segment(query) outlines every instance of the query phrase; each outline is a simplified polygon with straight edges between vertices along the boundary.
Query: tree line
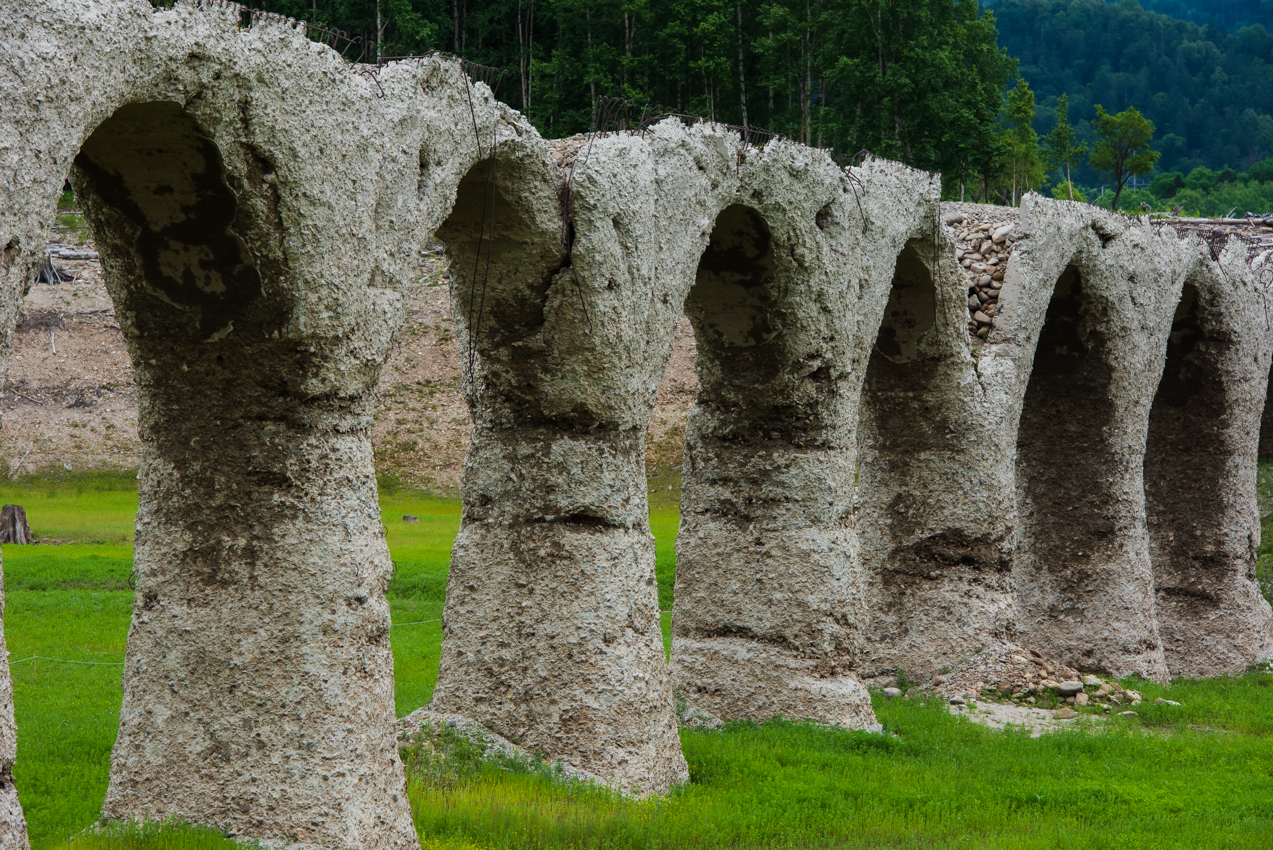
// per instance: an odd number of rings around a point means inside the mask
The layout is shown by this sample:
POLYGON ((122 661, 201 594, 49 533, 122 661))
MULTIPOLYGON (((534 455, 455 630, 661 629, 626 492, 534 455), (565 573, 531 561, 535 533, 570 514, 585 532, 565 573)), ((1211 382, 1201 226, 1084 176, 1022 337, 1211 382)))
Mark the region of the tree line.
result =
MULTIPOLYGON (((1000 33, 1000 42, 1020 63, 1020 72, 1039 98, 1036 125, 1041 133, 1053 124, 1060 95, 1067 95, 1071 115, 1094 119, 1097 103, 1116 113, 1133 105, 1158 128, 1154 148, 1162 154, 1158 168, 1186 173, 1200 166, 1218 170, 1230 165, 1240 172, 1273 154, 1273 35, 1267 29, 1273 22, 1273 0, 1144 0, 1145 5, 1191 18, 1184 20, 1147 10, 1134 0, 999 0, 992 5, 1000 33)), ((1094 169, 1083 166, 1074 177, 1088 185, 1101 179, 1094 169)), ((1075 123, 1080 139, 1091 144, 1096 137, 1086 121, 1075 123)))
POLYGON ((506 70, 498 96, 523 112, 549 138, 591 130, 597 97, 619 98, 726 123, 763 128, 849 157, 864 149, 980 187, 1000 178, 1004 165, 1000 113, 1005 93, 1016 77, 1015 62, 999 45, 995 18, 972 0, 494 0, 261 0, 261 8, 331 25, 363 37, 382 53, 448 51, 474 62, 506 70))
POLYGON ((1237 162, 1242 170, 1273 152, 1273 38, 1257 20, 1273 13, 1273 0, 1143 0, 1183 15, 1210 15, 1205 26, 1147 11, 1135 0, 999 0, 985 9, 973 0, 420 0, 259 0, 258 7, 347 31, 363 40, 366 60, 439 49, 502 70, 497 96, 521 110, 547 138, 561 137, 597 128, 599 98, 627 100, 640 110, 696 114, 715 121, 774 131, 848 159, 862 149, 942 174, 945 197, 1014 204, 1025 191, 1042 188, 1076 200, 1092 194, 1075 186, 1110 183, 1105 205, 1119 206, 1123 189, 1156 168, 1184 174, 1237 162), (1233 34, 1214 22, 1218 5, 1239 28, 1233 34))

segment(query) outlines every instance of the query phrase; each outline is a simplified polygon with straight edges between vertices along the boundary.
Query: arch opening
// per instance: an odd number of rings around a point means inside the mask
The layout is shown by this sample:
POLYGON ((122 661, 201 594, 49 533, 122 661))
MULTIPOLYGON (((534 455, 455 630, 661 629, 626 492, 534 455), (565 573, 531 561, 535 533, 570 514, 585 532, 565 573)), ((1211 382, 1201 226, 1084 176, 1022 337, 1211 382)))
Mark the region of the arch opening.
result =
POLYGON ((1205 676, 1241 672, 1261 651, 1269 623, 1269 611, 1255 581, 1255 551, 1249 531, 1257 521, 1251 500, 1234 497, 1236 471, 1253 463, 1258 435, 1249 432, 1239 388, 1257 377, 1250 354, 1240 349, 1243 341, 1224 326, 1225 318, 1215 315, 1214 295, 1205 299, 1197 284, 1187 280, 1177 306, 1167 340, 1164 369, 1150 409, 1144 465, 1144 486, 1150 554, 1154 577, 1155 606, 1168 669, 1173 676, 1205 676))
POLYGON ((517 175, 509 173, 509 163, 493 163, 488 157, 473 165, 459 182, 452 211, 435 232, 452 261, 452 300, 457 318, 476 332, 476 345, 486 355, 535 333, 544 324, 545 295, 560 264, 549 261, 543 274, 532 273, 536 263, 545 260, 544 236, 515 192, 511 200, 507 190, 517 175))
POLYGON ((856 593, 852 560, 851 503, 852 427, 845 427, 846 368, 842 329, 837 335, 824 311, 830 298, 816 289, 824 279, 797 262, 799 235, 783 236, 755 209, 736 203, 719 213, 686 298, 685 312, 694 330, 699 391, 687 422, 673 612, 672 676, 688 702, 721 718, 763 720, 776 714, 811 718, 855 728, 875 722, 865 690, 851 669, 860 635, 858 618, 846 610, 856 593))
POLYGON ((1200 321, 1199 292, 1194 285, 1186 283, 1175 312, 1167 343, 1164 369, 1151 408, 1144 466, 1147 521, 1164 644, 1171 662, 1175 642, 1168 638, 1170 621, 1196 619, 1218 603, 1209 573, 1224 567, 1217 534, 1223 522, 1225 495, 1221 490, 1229 452, 1225 431, 1226 405, 1225 383, 1216 359, 1224 355, 1205 334, 1200 321))
POLYGON ((137 331, 207 338, 225 329, 263 294, 262 276, 241 234, 246 222, 235 192, 227 181, 225 166, 216 144, 202 132, 179 103, 149 102, 122 106, 87 138, 75 160, 74 181, 99 241, 116 243, 106 249, 117 268, 112 277, 119 286, 125 279, 132 284, 113 293, 143 324, 137 331))
POLYGON ((888 370, 887 363, 908 364, 919 358, 922 342, 935 326, 937 306, 937 292, 930 271, 920 257, 914 244, 909 244, 899 256, 882 322, 868 367, 867 383, 878 385, 886 378, 879 374, 888 370), (873 381, 872 372, 878 373, 873 381))
POLYGON ((974 652, 1000 632, 1002 615, 1010 595, 1010 556, 1005 545, 1005 531, 993 519, 994 493, 981 493, 979 508, 971 516, 963 497, 934 499, 933 494, 962 494, 996 486, 992 474, 971 475, 995 442, 968 396, 960 391, 970 371, 962 325, 938 326, 940 299, 933 272, 926 260, 932 248, 915 239, 898 256, 883 318, 868 362, 860 406, 857 492, 862 556, 871 588, 870 623, 860 668, 865 679, 894 677, 899 667, 918 682, 974 652))
POLYGON ((695 273, 695 282, 686 300, 685 311, 694 328, 698 346, 699 371, 704 373, 703 391, 709 404, 717 392, 746 394, 754 415, 773 402, 762 387, 777 377, 782 367, 781 336, 783 326, 773 237, 768 224, 760 214, 749 207, 734 204, 720 213, 695 273))
POLYGON ((1109 433, 1116 414, 1111 392, 1112 376, 1106 338, 1080 270, 1069 265, 1057 280, 1041 328, 1025 393, 1017 433, 1018 550, 1016 583, 1024 622, 1046 649, 1082 668, 1111 673, 1096 641, 1086 634, 1085 620, 1090 617, 1100 620, 1108 603, 1104 589, 1118 560, 1118 540, 1113 512, 1118 497, 1115 484, 1120 461, 1109 433))

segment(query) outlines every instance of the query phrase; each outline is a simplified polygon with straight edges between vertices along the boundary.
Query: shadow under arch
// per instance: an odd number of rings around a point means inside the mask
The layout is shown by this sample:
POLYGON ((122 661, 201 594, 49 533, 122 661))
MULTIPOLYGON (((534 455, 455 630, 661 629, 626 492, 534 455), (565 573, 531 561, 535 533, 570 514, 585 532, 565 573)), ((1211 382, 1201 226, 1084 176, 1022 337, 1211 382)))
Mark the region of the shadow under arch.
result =
POLYGON ((537 332, 543 326, 546 295, 556 273, 561 269, 565 250, 560 244, 559 231, 548 223, 533 202, 535 174, 528 175, 524 166, 504 147, 505 154, 479 159, 458 182, 454 206, 435 234, 452 260, 451 290, 454 314, 461 323, 463 333, 485 357, 500 357, 500 351, 537 332))
MULTIPOLYGON (((897 258, 889 298, 865 374, 858 434, 857 498, 862 557, 871 586, 871 623, 860 669, 867 678, 894 677, 900 668, 914 681, 923 681, 1003 635, 1004 622, 1011 598, 1011 555, 1003 525, 986 515, 993 511, 991 496, 965 498, 995 482, 974 480, 994 439, 976 405, 975 382, 966 379, 971 368, 964 325, 948 316, 934 276, 932 243, 919 238, 908 243, 897 258)), ((941 281, 948 293, 962 309, 964 285, 962 277, 941 281)))
POLYGON ((1243 329, 1237 324, 1244 310, 1225 302, 1226 284, 1215 274, 1187 277, 1168 335, 1164 369, 1150 410, 1144 465, 1146 510, 1159 628, 1169 672, 1173 676, 1201 677, 1240 673, 1258 658, 1269 637, 1270 611, 1255 579, 1256 516, 1251 499, 1240 496, 1253 478, 1258 435, 1253 432, 1255 411, 1243 396, 1262 379, 1260 358, 1251 356, 1245 336, 1263 336, 1265 327, 1243 329))
POLYGON ((874 723, 866 690, 850 671, 858 625, 845 609, 845 600, 862 599, 854 587, 850 520, 852 444, 843 403, 848 372, 822 320, 822 301, 794 256, 796 247, 752 207, 734 204, 718 214, 684 306, 696 334, 700 391, 687 425, 673 620, 672 681, 690 703, 721 718, 763 720, 778 714, 857 728, 874 723))
POLYGON ((1040 649, 1092 672, 1112 672, 1099 652, 1102 643, 1088 634, 1084 619, 1107 607, 1106 587, 1124 581, 1118 574, 1120 538, 1109 508, 1117 499, 1114 470, 1120 469, 1120 456, 1109 431, 1115 420, 1115 401, 1111 393, 1114 373, 1101 320, 1079 267, 1068 265, 1055 283, 1039 335, 1022 405, 1017 433, 1018 555, 1014 572, 1023 626, 1040 649))
POLYGON ((388 605, 383 594, 392 570, 380 525, 368 427, 373 404, 369 383, 343 372, 341 343, 308 336, 290 326, 297 292, 311 283, 288 265, 273 164, 239 149, 234 165, 187 108, 170 100, 122 105, 87 136, 70 176, 97 240, 106 282, 135 368, 142 446, 135 551, 136 592, 123 677, 123 702, 103 812, 105 818, 170 817, 217 826, 222 831, 292 843, 358 845, 367 829, 358 812, 375 810, 387 844, 408 848, 417 841, 402 796, 405 780, 395 743, 388 605), (331 799, 347 800, 348 810, 334 812, 331 799), (284 802, 262 788, 287 789, 284 802))

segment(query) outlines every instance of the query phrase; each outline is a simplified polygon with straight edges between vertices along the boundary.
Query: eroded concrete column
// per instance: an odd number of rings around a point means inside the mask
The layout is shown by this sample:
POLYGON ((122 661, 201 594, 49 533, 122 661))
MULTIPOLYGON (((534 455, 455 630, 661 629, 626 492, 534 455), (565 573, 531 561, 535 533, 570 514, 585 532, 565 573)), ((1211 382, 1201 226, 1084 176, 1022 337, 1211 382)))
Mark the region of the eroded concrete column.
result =
POLYGON ((1016 433, 1018 536, 1013 573, 1019 603, 1019 640, 1077 669, 1165 680, 1167 671, 1155 613, 1153 569, 1150 564, 1142 469, 1149 412, 1185 264, 1184 249, 1173 237, 1087 207, 1028 196, 1021 209, 1022 234, 1010 261, 993 328, 978 365, 994 400, 1020 412, 1016 433))
POLYGON ((1156 613, 1170 675, 1200 677, 1239 673, 1273 649, 1273 616, 1255 578, 1256 554, 1260 538, 1259 511, 1255 498, 1259 425, 1266 395, 1271 342, 1262 293, 1244 261, 1245 247, 1235 241, 1216 263, 1197 242, 1166 344, 1166 361, 1150 415, 1144 469, 1150 548, 1156 592, 1156 613))
POLYGON ((0 850, 26 850, 29 845, 26 825, 13 774, 13 768, 16 755, 16 729, 14 719, 13 694, 9 668, 9 659, 3 631, 4 597, 3 570, 0 563, 0 850))
POLYGON ((530 125, 465 76, 458 63, 435 57, 354 71, 336 52, 309 39, 303 26, 274 16, 242 16, 236 5, 50 2, 9 5, 0 38, 0 101, 0 246, 4 246, 3 332, 45 247, 56 200, 69 171, 98 240, 107 281, 137 372, 143 452, 136 553, 137 591, 124 674, 124 698, 104 812, 106 818, 172 817, 271 842, 363 850, 418 847, 397 752, 386 584, 392 569, 378 510, 369 434, 374 386, 405 312, 402 294, 418 275, 418 250, 449 211, 457 185, 498 123, 514 136, 539 139, 530 125))
POLYGON ((1001 412, 988 402, 966 326, 967 283, 954 261, 954 245, 944 225, 909 243, 898 257, 882 323, 871 354, 862 396, 857 489, 862 555, 870 582, 870 625, 860 667, 865 677, 889 680, 902 671, 908 680, 923 681, 997 641, 1011 637, 1014 594, 1011 578, 1013 517, 1011 443, 1001 412))
POLYGON ((736 198, 717 215, 686 301, 686 312, 695 328, 701 390, 687 428, 673 626, 673 674, 687 701, 722 718, 764 720, 777 714, 859 729, 876 724, 868 696, 856 672, 867 619, 867 592, 852 514, 858 403, 864 369, 887 295, 893 259, 909 235, 923 228, 923 207, 934 200, 927 176, 875 160, 847 175, 817 153, 791 145, 772 144, 742 167, 736 198))
MULTIPOLYGON (((107 281, 136 369, 143 447, 135 553, 136 599, 129 636, 121 722, 104 810, 106 817, 180 817, 246 835, 276 835, 302 843, 408 848, 415 843, 392 731, 392 664, 385 588, 391 569, 380 523, 368 433, 372 400, 367 372, 348 374, 340 344, 287 333, 295 307, 276 222, 278 197, 263 173, 229 175, 218 147, 177 103, 158 102, 123 106, 85 141, 72 177, 102 254, 107 281)), ((341 308, 353 312, 361 308, 354 295, 341 308)))
POLYGON ((631 793, 662 793, 686 779, 661 634, 644 473, 644 437, 658 376, 644 352, 663 341, 659 318, 671 308, 659 295, 656 241, 662 234, 653 208, 655 175, 647 141, 637 139, 634 162, 614 150, 619 139, 607 138, 593 146, 591 163, 575 172, 570 232, 562 232, 563 179, 545 147, 519 154, 503 139, 493 168, 482 162, 462 182, 453 212, 437 233, 453 261, 452 301, 466 362, 465 389, 476 427, 464 471, 462 527, 454 545, 444 618, 444 640, 433 709, 472 716, 532 750, 590 772, 631 793), (562 237, 574 238, 570 257, 562 237))

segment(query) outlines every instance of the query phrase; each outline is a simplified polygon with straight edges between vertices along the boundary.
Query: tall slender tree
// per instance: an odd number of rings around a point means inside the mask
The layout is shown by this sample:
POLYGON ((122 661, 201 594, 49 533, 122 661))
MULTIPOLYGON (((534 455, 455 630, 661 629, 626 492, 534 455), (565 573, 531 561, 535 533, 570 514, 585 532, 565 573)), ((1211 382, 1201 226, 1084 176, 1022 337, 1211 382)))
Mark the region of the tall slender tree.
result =
POLYGON ((1111 209, 1117 211, 1121 192, 1130 177, 1150 173, 1160 154, 1149 148, 1154 132, 1154 125, 1132 106, 1116 115, 1109 115, 1100 104, 1095 106, 1097 117, 1092 123, 1098 138, 1090 159, 1092 165, 1098 170, 1108 172, 1116 187, 1111 209))
POLYGON ((1018 79, 1016 86, 1008 92, 1005 105, 1006 139, 1011 173, 1010 190, 1010 199, 1013 206, 1017 205, 1023 193, 1039 185, 1044 177, 1043 165, 1036 132, 1033 128, 1033 120, 1035 112, 1035 97, 1024 79, 1018 79))
POLYGON ((1062 94, 1058 100, 1056 111, 1056 122, 1053 128, 1043 140, 1043 148, 1050 168, 1055 169, 1063 168, 1069 199, 1074 200, 1073 184, 1071 177, 1071 166, 1081 161, 1087 153, 1088 149, 1085 142, 1077 141, 1075 132, 1069 121, 1069 94, 1062 94))

